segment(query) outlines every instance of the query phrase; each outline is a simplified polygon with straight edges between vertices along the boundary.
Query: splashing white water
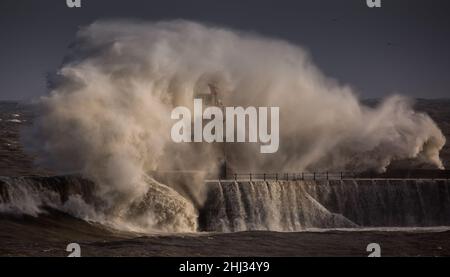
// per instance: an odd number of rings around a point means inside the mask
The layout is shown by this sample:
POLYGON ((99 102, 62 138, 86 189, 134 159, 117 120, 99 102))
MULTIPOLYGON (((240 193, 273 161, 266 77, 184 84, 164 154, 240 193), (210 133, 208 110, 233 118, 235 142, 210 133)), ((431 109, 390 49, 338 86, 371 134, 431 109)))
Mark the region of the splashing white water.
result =
POLYGON ((36 216, 56 210, 70 214, 83 220, 97 222, 117 229, 138 232, 157 232, 161 231, 172 232, 192 232, 197 230, 197 213, 192 204, 174 190, 157 182, 149 177, 144 178, 148 186, 147 192, 141 197, 136 199, 132 202, 112 206, 96 196, 95 184, 87 180, 75 176, 71 177, 61 177, 36 178, 30 177, 0 177, 0 213, 36 216))
POLYGON ((450 212, 447 207, 450 203, 449 182, 444 180, 328 180, 297 181, 209 182, 210 194, 201 214, 202 228, 208 231, 239 231, 260 230, 283 231, 298 231, 316 228, 342 228, 446 226, 450 225, 450 212))
MULTIPOLYGON (((107 202, 110 210, 119 211, 144 196, 150 188, 145 176, 150 171, 173 170, 200 170, 212 172, 217 170, 224 149, 216 145, 194 144, 177 145, 170 140, 170 112, 177 105, 192 107, 192 99, 198 94, 207 93, 209 83, 219 87, 223 104, 230 106, 280 106, 280 147, 278 152, 270 155, 260 154, 258 146, 246 144, 230 144, 226 146, 227 160, 235 167, 241 169, 269 169, 273 172, 280 170, 384 170, 393 160, 415 158, 442 168, 439 153, 445 142, 445 138, 435 124, 427 115, 413 111, 409 102, 404 97, 394 96, 384 101, 377 109, 361 105, 349 87, 342 86, 322 75, 302 49, 289 43, 185 21, 176 21, 156 23, 138 23, 118 21, 106 21, 95 23, 80 30, 71 53, 59 72, 59 79, 49 95, 40 101, 42 114, 25 138, 28 149, 37 154, 39 161, 60 172, 80 172, 99 185, 98 195, 107 202)), ((202 181, 181 186, 175 182, 167 184, 198 202, 202 197, 202 181)), ((161 206, 177 215, 178 207, 161 202, 161 206)))

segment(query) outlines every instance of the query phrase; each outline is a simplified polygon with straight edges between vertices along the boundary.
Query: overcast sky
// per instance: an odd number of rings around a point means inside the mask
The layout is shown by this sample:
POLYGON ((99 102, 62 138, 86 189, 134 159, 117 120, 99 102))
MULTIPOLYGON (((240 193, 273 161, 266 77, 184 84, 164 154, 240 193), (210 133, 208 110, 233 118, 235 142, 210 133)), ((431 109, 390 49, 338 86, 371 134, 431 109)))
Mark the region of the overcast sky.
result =
POLYGON ((378 9, 368 9, 365 0, 296 0, 290 1, 272 0, 82 0, 82 8, 68 9, 65 0, 0 0, 0 100, 28 100, 47 93, 45 76, 47 72, 54 72, 60 64, 79 27, 93 22, 98 19, 113 18, 135 18, 153 21, 168 19, 186 19, 221 25, 234 29, 255 32, 266 36, 280 38, 304 47, 311 53, 314 61, 327 76, 335 78, 344 84, 350 84, 362 98, 382 97, 395 92, 414 97, 433 98, 450 97, 450 0, 383 0, 383 7, 378 9))

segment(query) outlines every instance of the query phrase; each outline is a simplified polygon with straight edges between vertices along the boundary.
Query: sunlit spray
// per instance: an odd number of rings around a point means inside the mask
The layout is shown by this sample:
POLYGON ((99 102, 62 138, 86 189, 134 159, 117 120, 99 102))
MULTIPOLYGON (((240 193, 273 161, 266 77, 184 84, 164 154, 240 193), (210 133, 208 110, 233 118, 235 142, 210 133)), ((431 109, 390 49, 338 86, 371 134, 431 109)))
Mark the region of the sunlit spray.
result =
POLYGON ((252 170, 276 172, 295 172, 313 170, 351 170, 355 171, 372 170, 384 171, 394 160, 411 159, 443 168, 438 153, 445 143, 445 139, 438 127, 428 115, 414 111, 409 100, 399 96, 392 96, 373 109, 361 104, 350 87, 325 77, 302 48, 286 42, 187 21, 174 21, 153 23, 118 21, 99 21, 81 29, 71 50, 60 70, 48 96, 42 98, 39 103, 41 114, 24 136, 25 147, 37 157, 38 162, 60 173, 80 173, 98 184, 97 196, 104 199, 105 206, 94 210, 100 215, 125 226, 140 227, 145 230, 195 231, 196 212, 194 207, 202 204, 204 187, 201 176, 162 183, 156 181, 153 173, 168 170, 204 172, 215 172, 225 156, 229 165, 242 171, 252 170), (221 143, 219 148, 215 143, 175 143, 170 136, 174 121, 170 116, 175 107, 184 106, 193 112, 194 100, 199 95, 210 94, 209 84, 219 88, 218 95, 224 107, 279 107, 279 144, 276 153, 262 153, 258 143, 221 143))

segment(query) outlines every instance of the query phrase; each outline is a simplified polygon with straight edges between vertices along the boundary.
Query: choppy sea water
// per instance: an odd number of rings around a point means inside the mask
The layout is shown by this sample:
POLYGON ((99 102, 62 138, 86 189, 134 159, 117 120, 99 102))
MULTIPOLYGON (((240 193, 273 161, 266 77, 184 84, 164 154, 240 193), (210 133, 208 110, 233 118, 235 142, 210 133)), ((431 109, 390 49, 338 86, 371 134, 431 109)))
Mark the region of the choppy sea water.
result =
POLYGON ((0 255, 51 256, 66 256, 65 246, 73 241, 81 244, 83 255, 92 256, 181 256, 185 255, 202 256, 361 256, 367 255, 365 248, 368 243, 376 242, 380 244, 385 255, 432 256, 450 255, 449 208, 448 181, 398 181, 387 184, 374 181, 370 183, 340 182, 317 183, 305 182, 224 183, 213 185, 205 206, 199 213, 199 223, 196 232, 182 233, 154 232, 146 233, 121 230, 78 216, 62 208, 71 195, 80 195, 89 198, 89 189, 83 190, 67 181, 56 189, 50 185, 52 178, 36 177, 27 180, 26 185, 20 183, 24 175, 45 175, 33 167, 32 159, 23 153, 19 138, 20 128, 32 120, 32 112, 17 103, 1 104, 0 123, 2 133, 0 150, 1 175, 5 176, 0 190, 2 210, 0 214, 0 255), (43 186, 53 192, 56 198, 41 198, 40 190, 35 190, 32 199, 39 200, 33 204, 20 198, 31 194, 11 194, 11 187, 5 186, 5 180, 16 184, 15 191, 26 191, 45 180, 43 186))

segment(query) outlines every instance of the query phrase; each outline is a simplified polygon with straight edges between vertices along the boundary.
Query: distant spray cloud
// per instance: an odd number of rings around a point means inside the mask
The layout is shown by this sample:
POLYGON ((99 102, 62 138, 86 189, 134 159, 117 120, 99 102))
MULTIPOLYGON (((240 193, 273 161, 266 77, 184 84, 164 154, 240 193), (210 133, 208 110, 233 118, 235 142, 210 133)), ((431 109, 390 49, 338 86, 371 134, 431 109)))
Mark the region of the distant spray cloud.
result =
MULTIPOLYGON (((224 158, 236 170, 266 170, 271 172, 313 170, 384 170, 393 160, 414 159, 442 168, 439 152, 445 142, 444 136, 429 116, 414 111, 409 101, 401 96, 392 96, 375 108, 362 105, 350 88, 325 77, 312 63, 307 53, 299 47, 285 42, 186 21, 173 21, 154 23, 118 21, 99 21, 80 30, 73 48, 59 72, 59 79, 49 95, 40 101, 42 114, 28 134, 27 147, 37 154, 39 161, 61 172, 78 172, 94 180, 99 186, 99 195, 108 200, 110 207, 127 207, 149 191, 148 175, 154 172, 172 170, 194 170, 200 172, 215 172, 224 158), (261 154, 257 145, 244 143, 220 144, 176 144, 171 139, 171 112, 175 106, 185 106, 193 110, 193 98, 210 93, 210 84, 218 88, 220 100, 226 106, 279 106, 280 133, 279 148, 275 154, 261 154)), ((167 184, 196 203, 202 202, 202 181, 184 179, 182 184, 170 180, 167 184)), ((194 211, 189 216, 195 217, 194 211)))

